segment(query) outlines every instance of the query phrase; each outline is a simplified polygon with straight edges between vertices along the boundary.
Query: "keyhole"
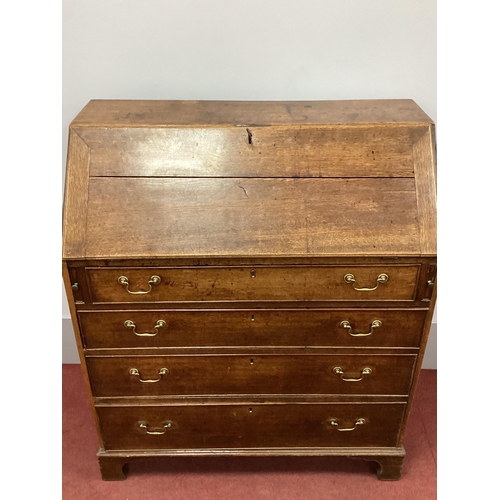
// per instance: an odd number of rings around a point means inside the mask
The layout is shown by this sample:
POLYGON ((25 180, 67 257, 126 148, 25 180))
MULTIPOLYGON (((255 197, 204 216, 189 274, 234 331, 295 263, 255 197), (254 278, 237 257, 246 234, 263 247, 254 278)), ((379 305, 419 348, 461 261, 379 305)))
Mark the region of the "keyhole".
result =
POLYGON ((251 316, 251 321, 255 321, 255 316, 253 313, 251 316))
POLYGON ((253 410, 251 406, 249 409, 250 414, 251 413, 252 413, 253 410))
POLYGON ((253 358, 252 357, 250 360, 250 364, 252 364, 253 366, 254 362, 253 358))
POLYGON ((255 278, 256 276, 256 272, 255 270, 251 270, 251 278, 255 278))

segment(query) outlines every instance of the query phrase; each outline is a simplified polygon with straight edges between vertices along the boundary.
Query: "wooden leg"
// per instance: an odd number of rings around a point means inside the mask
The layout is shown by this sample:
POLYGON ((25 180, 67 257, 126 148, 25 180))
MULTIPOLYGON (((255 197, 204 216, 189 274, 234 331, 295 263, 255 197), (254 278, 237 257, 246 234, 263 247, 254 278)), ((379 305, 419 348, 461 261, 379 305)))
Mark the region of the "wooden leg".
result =
POLYGON ((379 457, 373 458, 379 465, 377 476, 379 480, 399 480, 401 477, 401 473, 404 457, 396 457, 387 456, 383 457, 379 457))
POLYGON ((377 476, 379 480, 399 480, 401 477, 401 471, 404 458, 404 455, 398 456, 385 456, 351 456, 348 458, 355 459, 361 459, 367 461, 372 461, 377 462, 379 466, 377 472, 377 476))
POLYGON ((121 458, 112 457, 108 457, 100 456, 99 461, 102 479, 107 481, 118 480, 122 480, 126 479, 127 467, 126 465, 127 459, 121 458))

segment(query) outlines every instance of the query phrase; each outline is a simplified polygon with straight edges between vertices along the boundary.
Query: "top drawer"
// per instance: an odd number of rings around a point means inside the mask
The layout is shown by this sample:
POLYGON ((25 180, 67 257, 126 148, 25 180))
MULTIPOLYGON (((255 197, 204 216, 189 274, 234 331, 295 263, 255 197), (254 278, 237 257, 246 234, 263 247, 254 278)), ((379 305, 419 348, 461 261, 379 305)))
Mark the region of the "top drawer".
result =
POLYGON ((86 268, 93 303, 179 302, 262 301, 414 301, 420 265, 389 265, 384 266, 270 266, 208 267, 86 268))

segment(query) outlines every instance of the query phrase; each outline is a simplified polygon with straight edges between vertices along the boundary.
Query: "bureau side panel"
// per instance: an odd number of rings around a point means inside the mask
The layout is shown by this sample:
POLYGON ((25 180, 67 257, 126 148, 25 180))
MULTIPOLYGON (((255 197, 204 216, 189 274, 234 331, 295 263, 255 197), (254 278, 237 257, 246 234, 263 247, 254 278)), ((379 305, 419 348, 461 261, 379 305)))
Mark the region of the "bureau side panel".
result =
POLYGON ((83 258, 85 253, 87 210, 90 155, 90 151, 87 145, 74 130, 70 130, 69 139, 64 201, 63 214, 63 258, 83 258))
POLYGON ((434 276, 432 288, 432 294, 423 330, 419 354, 417 358, 415 373, 410 390, 408 401, 408 405, 405 412, 401 431, 398 443, 402 445, 406 428, 407 422, 416 390, 427 343, 431 327, 432 319, 435 307, 437 296, 437 277, 434 276))
POLYGON ((98 436, 101 448, 103 446, 103 442, 100 427, 99 418, 94 406, 94 402, 92 389, 85 359, 84 351, 80 329, 71 286, 71 282, 67 263, 63 261, 63 267, 62 271, 64 284, 69 306, 71 318, 80 360, 80 364, 83 374, 88 397, 98 436))
POLYGON ((437 195, 436 190, 436 168, 434 136, 430 127, 415 143, 413 149, 415 176, 416 195, 419 218, 419 228, 421 252, 422 256, 435 256, 437 253, 437 216, 436 199, 437 195))

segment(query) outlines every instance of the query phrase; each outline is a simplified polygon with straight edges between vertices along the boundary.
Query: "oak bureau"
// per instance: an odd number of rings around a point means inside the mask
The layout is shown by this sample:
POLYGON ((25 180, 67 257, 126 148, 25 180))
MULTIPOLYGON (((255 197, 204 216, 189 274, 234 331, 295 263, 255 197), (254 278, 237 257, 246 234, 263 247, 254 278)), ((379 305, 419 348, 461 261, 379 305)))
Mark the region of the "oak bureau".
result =
POLYGON ((70 124, 63 222, 63 275, 77 343, 100 442, 98 457, 103 479, 125 479, 124 465, 137 458, 172 456, 338 455, 379 462, 379 479, 399 479, 404 456, 403 437, 427 341, 436 297, 436 172, 434 122, 411 100, 320 101, 296 102, 148 101, 91 100, 70 124))

